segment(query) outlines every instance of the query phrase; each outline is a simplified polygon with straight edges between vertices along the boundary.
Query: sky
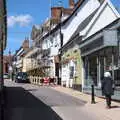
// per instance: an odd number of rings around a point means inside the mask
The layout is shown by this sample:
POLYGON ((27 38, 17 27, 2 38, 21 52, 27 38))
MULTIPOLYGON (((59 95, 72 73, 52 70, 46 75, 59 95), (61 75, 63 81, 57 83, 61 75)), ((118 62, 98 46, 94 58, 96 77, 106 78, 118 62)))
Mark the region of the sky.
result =
MULTIPOLYGON (((22 44, 22 43, 26 36, 30 38, 30 34, 32 29, 32 26, 35 24, 42 24, 46 19, 50 17, 50 6, 55 6, 59 5, 59 0, 7 0, 7 13, 8 29, 7 44, 6 51, 5 49, 4 54, 8 54, 9 50, 10 51, 13 53, 15 53, 15 51, 19 49, 22 44)), ((110 0, 118 7, 120 7, 120 0, 110 0)), ((61 0, 62 1, 62 6, 67 7, 68 7, 68 1, 70 0, 61 0)), ((78 0, 74 0, 76 1, 78 0)))

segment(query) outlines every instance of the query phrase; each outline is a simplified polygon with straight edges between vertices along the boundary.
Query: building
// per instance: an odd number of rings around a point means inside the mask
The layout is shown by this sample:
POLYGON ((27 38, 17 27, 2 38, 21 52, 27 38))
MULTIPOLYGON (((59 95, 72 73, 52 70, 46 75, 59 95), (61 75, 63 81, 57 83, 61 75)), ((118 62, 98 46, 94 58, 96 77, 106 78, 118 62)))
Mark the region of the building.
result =
POLYGON ((34 72, 42 70, 44 74, 44 76, 55 77, 59 78, 60 77, 59 68, 60 65, 59 64, 58 56, 60 47, 60 34, 59 30, 61 26, 60 25, 61 21, 62 21, 66 20, 73 11, 74 5, 75 7, 73 0, 70 0, 69 3, 69 8, 64 8, 60 6, 54 7, 51 8, 51 18, 46 20, 43 25, 34 25, 32 29, 31 36, 31 38, 33 41, 32 51, 28 53, 29 55, 29 59, 30 57, 33 63, 32 62, 32 66, 35 62, 36 65, 33 65, 36 67, 32 67, 31 73, 34 73, 34 76, 39 76, 39 74, 35 75, 35 74, 40 72, 34 72))
MULTIPOLYGON (((103 77, 105 71, 109 71, 112 73, 113 81, 114 79, 116 85, 119 89, 120 84, 119 69, 119 53, 120 25, 120 15, 113 5, 109 0, 108 0, 101 2, 100 6, 87 18, 83 21, 81 25, 80 24, 71 38, 63 48, 64 53, 63 56, 63 60, 67 61, 68 64, 70 61, 70 65, 74 68, 71 69, 75 69, 74 66, 75 66, 76 62, 74 59, 75 55, 71 55, 76 49, 80 51, 80 61, 81 61, 80 65, 81 73, 78 75, 81 75, 82 83, 82 88, 83 92, 91 93, 91 85, 93 84, 95 85, 95 89, 96 95, 101 95, 101 81, 103 77)), ((120 99, 118 95, 120 90, 116 90, 116 94, 114 96, 115 99, 120 99)), ((72 75, 75 74, 74 71, 72 75)))
POLYGON ((14 73, 18 72, 22 72, 23 70, 23 59, 24 55, 29 49, 29 41, 27 37, 23 42, 23 43, 20 48, 16 51, 13 57, 14 57, 13 60, 14 58, 13 63, 13 71, 14 73))
POLYGON ((79 30, 83 30, 89 23, 89 22, 95 14, 98 9, 100 6, 102 2, 100 2, 97 0, 87 0, 85 1, 81 1, 81 4, 78 4, 78 5, 75 9, 73 13, 70 15, 68 20, 65 25, 63 25, 63 28, 65 28, 64 26, 66 26, 66 29, 64 29, 63 34, 64 32, 64 40, 63 38, 64 43, 62 49, 62 85, 66 86, 67 87, 71 87, 78 90, 82 90, 82 86, 84 79, 83 81, 82 72, 82 64, 81 55, 78 43, 81 41, 76 39, 78 39, 79 30), (67 71, 66 75, 65 72, 63 71, 67 71), (68 36, 69 34, 69 38, 68 36))
POLYGON ((3 71, 4 75, 5 73, 9 73, 9 68, 12 64, 12 60, 13 58, 11 54, 7 55, 4 55, 3 58, 3 71))
MULTIPOLYGON (((120 18, 118 18, 108 25, 106 26, 102 29, 98 31, 97 32, 86 39, 86 41, 80 44, 81 54, 82 60, 83 60, 84 78, 83 90, 86 92, 90 92, 91 85, 93 82, 96 87, 96 92, 98 92, 98 95, 101 95, 100 88, 101 90, 101 81, 103 78, 104 72, 106 71, 110 71, 111 73, 116 86, 117 87, 119 88, 120 84, 120 78, 119 73, 120 75, 119 66, 119 45, 120 27, 120 18)), ((115 96, 115 98, 118 98, 118 96, 115 96)))
MULTIPOLYGON (((100 86, 101 82, 101 79, 105 70, 103 72, 104 66, 102 62, 101 69, 100 67, 100 60, 104 61, 102 60, 104 59, 99 59, 99 57, 98 53, 96 54, 93 53, 92 57, 87 57, 89 56, 88 53, 90 53, 90 49, 92 51, 95 46, 96 52, 98 48, 99 48, 103 41, 102 38, 107 39, 105 43, 107 49, 107 46, 117 46, 117 35, 115 32, 115 30, 103 30, 103 36, 99 38, 94 42, 91 40, 91 44, 85 44, 90 41, 85 39, 90 38, 90 40, 92 35, 93 34, 106 26, 110 24, 119 18, 119 14, 110 1, 109 0, 107 1, 101 1, 100 4, 97 9, 93 11, 90 15, 79 24, 76 30, 68 42, 64 45, 62 49, 63 53, 62 58, 63 68, 63 73, 64 73, 64 71, 67 71, 67 74, 66 74, 62 74, 64 83, 62 84, 69 84, 66 86, 68 86, 80 89, 78 90, 83 90, 85 87, 87 90, 88 86, 91 88, 91 83, 92 85, 93 81, 96 86, 100 86), (111 37, 112 42, 109 42, 109 40, 111 37), (90 62, 86 64, 86 60, 88 62, 90 59, 90 62), (110 33, 111 35, 112 36, 108 37, 110 33), (79 87, 78 88, 79 83, 81 87, 79 87), (77 56, 76 58, 76 54, 78 54, 77 56), (98 54, 98 58, 96 57, 98 54), (86 81, 86 77, 87 75, 87 79, 86 81), (106 14, 110 13, 109 14, 109 15, 106 14), (97 66, 98 64, 99 66, 99 67, 97 66), (72 81, 73 83, 73 84, 71 83, 72 81), (91 29, 90 27, 91 24, 91 29), (94 25, 95 23, 95 27, 94 25), (98 71, 99 68, 99 72, 98 71), (94 78, 94 82, 93 80, 94 78)), ((106 64, 108 64, 107 61, 110 60, 109 63, 113 58, 108 54, 108 56, 106 59, 106 64)), ((104 54, 104 52, 103 52, 99 54, 104 54)), ((86 15, 87 13, 87 8, 86 10, 86 15)), ((114 49, 114 52, 117 52, 117 50, 115 51, 114 49)), ((108 53, 107 51, 106 49, 107 54, 108 53)))
POLYGON ((26 55, 27 59, 29 59, 31 65, 27 71, 31 74, 31 78, 34 77, 35 79, 35 83, 37 84, 38 77, 52 76, 54 77, 61 78, 61 84, 66 87, 70 87, 85 92, 91 92, 91 85, 94 83, 98 95, 100 95, 101 82, 103 75, 104 71, 110 71, 117 85, 119 84, 118 67, 119 60, 117 56, 119 56, 118 48, 119 40, 119 20, 120 16, 118 12, 110 1, 111 0, 79 0, 77 3, 71 2, 75 4, 70 11, 70 14, 64 17, 63 12, 63 7, 62 9, 55 7, 52 12, 52 17, 51 19, 48 19, 44 24, 39 26, 37 25, 33 26, 31 37, 33 40, 33 46, 30 51, 26 55), (59 11, 57 15, 57 11, 59 11))
MULTIPOLYGON (((36 66, 39 68, 41 67, 39 66, 43 67, 44 70, 42 70, 46 73, 46 77, 47 76, 57 77, 60 81, 61 84, 66 86, 67 87, 73 87, 73 83, 74 84, 74 88, 80 89, 82 85, 83 80, 81 76, 81 69, 83 68, 79 68, 80 60, 80 54, 78 54, 78 63, 76 68, 78 68, 78 71, 76 71, 77 75, 75 78, 75 76, 71 78, 70 77, 70 71, 73 75, 72 70, 75 74, 75 70, 72 66, 74 65, 75 66, 74 62, 71 59, 70 64, 72 65, 69 69, 69 65, 64 69, 64 67, 62 70, 61 65, 62 65, 60 57, 61 55, 61 47, 63 46, 69 41, 76 31, 78 27, 78 26, 82 24, 84 20, 88 21, 90 15, 98 9, 100 5, 103 1, 93 0, 78 0, 78 2, 76 4, 73 0, 69 0, 70 6, 69 4, 69 9, 64 9, 63 7, 55 7, 51 8, 51 19, 47 20, 44 24, 40 26, 37 25, 33 26, 31 37, 33 40, 33 49, 30 56, 29 56, 36 65, 35 64, 35 69, 33 70, 32 70, 34 74, 39 72, 34 72, 36 71, 36 66), (65 69, 68 71, 68 73, 64 75, 66 75, 66 77, 62 74, 65 69), (72 5, 72 9, 71 7, 72 5), (66 14, 67 12, 67 16, 66 14)), ((64 64, 62 67, 63 67, 66 65, 64 64)), ((78 53, 81 51, 79 50, 78 49, 79 52, 78 53)))

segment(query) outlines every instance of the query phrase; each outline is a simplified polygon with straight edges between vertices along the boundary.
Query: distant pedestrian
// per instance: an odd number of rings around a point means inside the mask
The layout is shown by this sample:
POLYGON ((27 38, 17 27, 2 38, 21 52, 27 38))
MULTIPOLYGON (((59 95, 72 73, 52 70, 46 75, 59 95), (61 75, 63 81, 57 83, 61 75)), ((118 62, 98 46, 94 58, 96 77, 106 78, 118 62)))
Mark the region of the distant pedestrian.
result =
POLYGON ((114 95, 114 90, 113 85, 114 87, 113 81, 111 75, 111 73, 109 72, 105 72, 104 75, 104 77, 102 81, 102 95, 104 95, 106 99, 106 103, 107 107, 106 105, 107 108, 111 108, 111 96, 114 95))

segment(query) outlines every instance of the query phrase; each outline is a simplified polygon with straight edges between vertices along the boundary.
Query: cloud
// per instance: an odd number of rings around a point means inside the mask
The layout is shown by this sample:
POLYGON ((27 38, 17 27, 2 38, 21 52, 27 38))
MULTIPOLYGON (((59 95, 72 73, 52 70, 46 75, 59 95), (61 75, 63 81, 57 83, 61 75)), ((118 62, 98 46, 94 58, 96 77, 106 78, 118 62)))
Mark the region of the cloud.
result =
POLYGON ((8 20, 8 27, 12 27, 17 24, 21 26, 22 27, 27 26, 31 23, 33 19, 31 15, 27 14, 25 15, 11 16, 9 16, 7 22, 8 20))

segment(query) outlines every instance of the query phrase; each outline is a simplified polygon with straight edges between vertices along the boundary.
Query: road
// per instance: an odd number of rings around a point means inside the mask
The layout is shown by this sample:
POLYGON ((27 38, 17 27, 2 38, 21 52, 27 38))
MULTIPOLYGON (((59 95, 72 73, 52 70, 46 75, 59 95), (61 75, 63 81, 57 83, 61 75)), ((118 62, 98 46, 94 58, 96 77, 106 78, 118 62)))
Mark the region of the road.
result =
POLYGON ((83 109, 86 103, 85 101, 81 100, 71 96, 54 90, 50 87, 46 86, 40 86, 28 84, 19 83, 15 83, 7 80, 6 82, 5 80, 6 92, 6 101, 4 114, 5 116, 5 120, 101 120, 94 115, 87 111, 89 111, 90 110, 85 111, 85 109, 83 109))

